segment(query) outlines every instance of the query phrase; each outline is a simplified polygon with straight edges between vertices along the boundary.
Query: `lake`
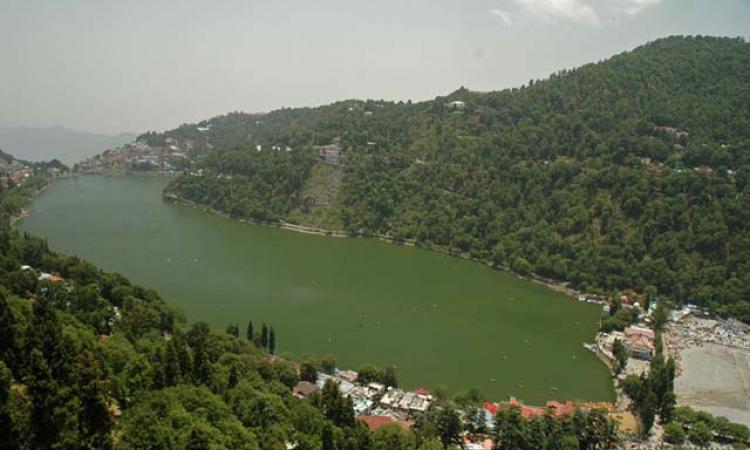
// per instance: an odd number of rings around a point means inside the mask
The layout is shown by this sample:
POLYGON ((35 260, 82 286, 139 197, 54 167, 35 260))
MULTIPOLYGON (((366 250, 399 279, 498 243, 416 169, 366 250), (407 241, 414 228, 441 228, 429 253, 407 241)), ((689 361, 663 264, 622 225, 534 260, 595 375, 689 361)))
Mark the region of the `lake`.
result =
POLYGON ((46 236, 52 248, 84 257, 106 269, 122 273, 135 282, 153 288, 185 311, 188 321, 205 321, 222 329, 232 323, 240 326, 242 336, 250 318, 258 330, 262 321, 274 326, 277 337, 277 353, 335 355, 338 367, 355 369, 366 361, 381 366, 396 364, 401 384, 407 387, 446 385, 453 393, 477 386, 492 400, 505 400, 510 394, 536 405, 550 399, 613 400, 614 394, 607 368, 581 344, 594 339, 601 307, 573 301, 544 287, 485 266, 427 250, 398 246, 368 239, 344 239, 304 234, 242 223, 162 201, 161 192, 167 181, 153 178, 84 176, 56 181, 34 201, 32 214, 21 223, 24 230, 46 236))

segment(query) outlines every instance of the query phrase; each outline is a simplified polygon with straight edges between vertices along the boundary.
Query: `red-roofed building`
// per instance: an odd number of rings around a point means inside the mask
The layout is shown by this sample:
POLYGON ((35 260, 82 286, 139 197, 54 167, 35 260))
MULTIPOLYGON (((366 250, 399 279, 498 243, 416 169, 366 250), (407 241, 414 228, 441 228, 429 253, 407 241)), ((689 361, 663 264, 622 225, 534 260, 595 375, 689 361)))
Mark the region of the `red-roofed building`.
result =
POLYGON ((485 401, 483 405, 484 409, 492 415, 496 415, 499 409, 499 404, 485 401))
POLYGON ((305 381, 299 381, 293 389, 293 395, 299 398, 304 398, 308 397, 319 390, 318 386, 316 384, 305 381))
POLYGON ((509 403, 511 407, 515 407, 520 408, 522 417, 528 419, 535 417, 540 417, 546 414, 546 408, 528 406, 521 404, 518 400, 513 397, 512 396, 509 403))
POLYGON ((507 404, 511 407, 516 407, 520 409, 522 417, 526 419, 545 416, 546 414, 551 413, 557 417, 574 414, 576 407, 572 401, 566 401, 564 404, 553 400, 547 402, 545 407, 528 406, 521 403, 512 396, 510 400, 507 404))
POLYGON ((492 450, 494 447, 494 442, 490 439, 486 439, 482 441, 478 442, 474 442, 470 440, 465 435, 464 440, 463 448, 467 450, 492 450))
POLYGON ((414 391, 416 394, 426 396, 430 394, 430 392, 428 389, 421 387, 414 389, 414 391))
POLYGON ((40 280, 38 281, 48 281, 54 283, 58 283, 64 281, 64 279, 60 276, 42 272, 38 279, 40 280))
POLYGON ((565 403, 561 403, 553 400, 546 402, 546 407, 552 410, 555 416, 572 415, 575 413, 575 406, 572 401, 566 401, 565 403))
POLYGON ((359 416, 358 419, 363 421, 369 428, 370 432, 374 432, 386 425, 395 424, 401 427, 408 432, 411 428, 412 422, 396 420, 390 417, 386 416, 359 416))

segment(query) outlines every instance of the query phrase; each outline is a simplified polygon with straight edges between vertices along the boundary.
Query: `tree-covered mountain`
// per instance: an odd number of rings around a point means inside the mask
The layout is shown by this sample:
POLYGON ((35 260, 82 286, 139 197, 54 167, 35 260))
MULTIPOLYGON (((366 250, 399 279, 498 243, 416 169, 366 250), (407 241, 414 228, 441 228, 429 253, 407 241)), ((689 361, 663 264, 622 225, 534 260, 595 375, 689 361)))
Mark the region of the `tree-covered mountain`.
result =
POLYGON ((661 39, 598 63, 560 72, 518 88, 482 93, 462 89, 435 100, 417 103, 349 100, 315 108, 287 108, 264 114, 233 113, 163 133, 151 133, 140 137, 156 143, 169 137, 194 140, 195 170, 174 180, 167 193, 242 218, 264 221, 282 221, 367 234, 379 234, 441 247, 487 261, 522 274, 532 273, 566 282, 581 290, 611 292, 627 289, 661 295, 681 303, 692 302, 750 320, 750 45, 741 39, 702 37, 672 37, 661 39), (318 153, 333 143, 343 149, 340 162, 323 161, 318 153))

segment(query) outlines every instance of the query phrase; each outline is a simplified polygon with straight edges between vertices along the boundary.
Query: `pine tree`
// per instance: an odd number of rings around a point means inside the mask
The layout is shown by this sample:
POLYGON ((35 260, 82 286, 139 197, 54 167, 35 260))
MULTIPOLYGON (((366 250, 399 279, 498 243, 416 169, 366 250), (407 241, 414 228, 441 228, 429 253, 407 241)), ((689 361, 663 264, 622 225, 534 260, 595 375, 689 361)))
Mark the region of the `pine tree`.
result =
POLYGON ((308 361, 303 361, 300 367, 300 380, 315 383, 318 377, 317 370, 315 366, 312 362, 308 361))
POLYGON ((162 349, 158 347, 151 363, 152 367, 153 378, 152 380, 153 388, 157 389, 161 389, 167 386, 166 375, 166 358, 162 349))
POLYGON ((615 370, 616 374, 621 373, 626 367, 628 359, 628 353, 627 349, 620 339, 615 339, 612 348, 612 352, 615 358, 615 370))
POLYGON ((322 431, 321 440, 322 446, 322 450, 335 450, 336 448, 332 426, 328 423, 326 423, 322 431))
POLYGON ((14 317, 4 293, 0 290, 0 360, 5 361, 11 369, 18 369, 15 363, 18 352, 17 343, 17 339, 18 333, 16 325, 16 321, 14 317))
POLYGON ((642 427, 641 432, 643 436, 648 436, 653 426, 658 405, 658 400, 652 389, 647 388, 643 398, 640 403, 639 408, 639 415, 642 427))
POLYGON ((461 421, 456 411, 451 408, 445 408, 438 413, 438 418, 437 425, 439 437, 445 448, 450 448, 450 447, 461 443, 460 434, 462 431, 461 421))
POLYGON ((78 395, 80 399, 81 411, 78 415, 79 426, 83 435, 82 445, 84 443, 86 448, 107 449, 112 448, 112 433, 113 421, 108 408, 106 386, 103 382, 104 376, 100 361, 91 351, 85 350, 79 357, 79 362, 77 366, 79 370, 79 376, 78 395))
POLYGON ((239 327, 236 325, 231 325, 226 328, 226 332, 231 335, 237 338, 239 338, 239 327))
POLYGON ((200 345, 195 351, 193 370, 194 379, 196 384, 201 384, 210 385, 212 379, 212 375, 208 356, 203 345, 200 345))
POLYGON ((167 344, 165 360, 164 376, 166 386, 174 386, 179 384, 181 372, 178 353, 175 347, 174 340, 170 340, 167 344))
MULTIPOLYGON (((515 406, 508 409, 504 409, 499 412, 495 419, 495 425, 494 436, 496 444, 495 447, 498 450, 517 450, 525 440, 526 430, 527 425, 521 414, 520 408, 515 406)), ((441 433, 441 439, 445 444, 445 440, 442 440, 442 431, 441 433)))
POLYGON ((273 355, 275 352, 276 343, 275 332, 273 327, 270 328, 268 344, 269 353, 273 355))
POLYGON ((193 379, 196 384, 201 384, 210 385, 212 380, 212 375, 209 358, 205 346, 206 340, 210 332, 208 325, 204 323, 196 323, 187 334, 188 342, 193 350, 193 360, 192 364, 193 374, 193 379))
POLYGON ((229 390, 230 389, 234 388, 237 384, 239 380, 239 373, 238 369, 236 365, 232 365, 229 372, 227 385, 228 385, 229 390))
POLYGON ((398 384, 396 372, 396 368, 392 365, 386 367, 383 376, 382 382, 387 386, 394 387, 398 387, 398 384))
POLYGON ((211 447, 209 438, 205 432, 197 428, 193 428, 188 436, 188 440, 185 447, 186 450, 209 450, 211 447))
POLYGON ((184 382, 190 379, 192 372, 192 359, 190 353, 183 340, 180 339, 175 341, 175 346, 177 350, 181 378, 184 382))
POLYGON ((0 358, 0 430, 3 430, 4 439, 0 439, 0 450, 9 450, 21 447, 20 437, 16 428, 13 418, 11 414, 9 401, 12 393, 11 389, 12 375, 11 371, 3 362, 0 358))
POLYGON ((73 403, 70 394, 70 388, 59 385, 52 376, 51 370, 39 349, 33 349, 29 355, 31 371, 27 381, 29 396, 31 400, 31 440, 32 448, 66 448, 65 445, 72 445, 80 440, 77 431, 77 409, 73 403))

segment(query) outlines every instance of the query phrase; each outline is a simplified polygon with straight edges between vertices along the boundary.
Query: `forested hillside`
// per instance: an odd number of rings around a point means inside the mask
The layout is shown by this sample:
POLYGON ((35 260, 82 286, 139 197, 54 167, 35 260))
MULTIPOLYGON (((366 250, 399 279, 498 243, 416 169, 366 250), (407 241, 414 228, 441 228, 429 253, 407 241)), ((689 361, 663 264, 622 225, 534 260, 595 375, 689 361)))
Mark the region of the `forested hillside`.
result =
POLYGON ((702 37, 672 37, 656 41, 626 53, 514 89, 484 93, 462 89, 429 102, 414 103, 348 100, 316 108, 283 109, 262 115, 234 113, 146 138, 157 140, 171 136, 196 138, 196 168, 204 171, 178 177, 167 192, 241 218, 315 225, 322 207, 332 224, 352 233, 381 234, 442 247, 488 261, 522 274, 532 273, 566 282, 581 290, 609 292, 625 289, 659 294, 677 301, 711 306, 718 313, 732 313, 750 322, 750 46, 740 39, 702 37), (325 164, 343 168, 344 175, 335 187, 335 200, 319 206, 307 185, 332 186, 314 178, 315 167, 325 164), (343 150, 340 163, 320 161, 317 146, 338 143, 343 150))

